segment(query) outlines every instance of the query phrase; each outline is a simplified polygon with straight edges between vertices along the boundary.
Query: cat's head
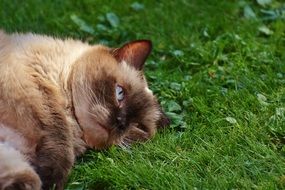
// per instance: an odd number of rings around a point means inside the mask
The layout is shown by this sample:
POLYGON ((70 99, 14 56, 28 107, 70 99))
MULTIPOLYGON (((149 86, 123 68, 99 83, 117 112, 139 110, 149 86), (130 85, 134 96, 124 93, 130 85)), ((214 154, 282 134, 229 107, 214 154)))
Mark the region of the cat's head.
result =
POLYGON ((117 49, 113 49, 103 46, 95 46, 87 52, 74 64, 72 77, 71 79, 74 110, 77 120, 83 131, 83 139, 89 147, 97 149, 105 148, 113 144, 120 144, 129 143, 135 141, 146 140, 152 137, 155 133, 157 128, 167 126, 170 122, 163 112, 156 98, 148 87, 147 82, 143 73, 143 68, 145 61, 150 53, 152 48, 151 42, 147 40, 141 40, 128 43, 117 49))

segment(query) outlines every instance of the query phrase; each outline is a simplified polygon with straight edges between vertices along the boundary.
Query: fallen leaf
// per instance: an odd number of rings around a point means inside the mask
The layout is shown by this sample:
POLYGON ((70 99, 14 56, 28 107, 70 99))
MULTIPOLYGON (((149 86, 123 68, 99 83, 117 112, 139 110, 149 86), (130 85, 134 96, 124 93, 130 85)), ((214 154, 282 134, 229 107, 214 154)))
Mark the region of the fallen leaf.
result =
POLYGON ((284 117, 285 115, 285 108, 281 108, 283 107, 279 108, 276 108, 276 116, 280 117, 284 117))
POLYGON ((111 26, 115 28, 119 26, 119 19, 117 15, 115 13, 111 12, 109 13, 107 13, 106 16, 107 20, 110 24, 111 26))
POLYGON ((170 88, 174 90, 179 91, 181 90, 181 84, 175 82, 171 82, 173 83, 170 83, 170 88))
POLYGON ((144 5, 140 3, 136 2, 135 2, 131 4, 131 8, 136 11, 139 11, 144 9, 144 5))
POLYGON ((174 56, 179 57, 183 56, 184 54, 185 53, 181 50, 175 50, 172 52, 174 56))
POLYGON ((183 129, 185 127, 188 125, 183 121, 183 117, 184 118, 182 114, 177 114, 173 112, 166 112, 166 115, 170 118, 171 122, 171 128, 181 128, 181 125, 183 129))
POLYGON ((257 3, 262 6, 265 6, 272 3, 272 0, 257 0, 257 3))
POLYGON ((97 30, 102 31, 107 31, 108 29, 105 25, 101 24, 97 24, 96 26, 97 30))
POLYGON ((268 36, 272 35, 273 33, 273 31, 268 28, 268 27, 264 25, 262 26, 261 26, 258 28, 259 32, 260 32, 265 35, 268 36))
POLYGON ((244 17, 248 19, 256 18, 256 15, 252 9, 249 5, 246 5, 244 8, 244 17))
POLYGON ((168 102, 167 107, 169 112, 177 111, 181 111, 182 110, 181 106, 177 103, 174 101, 172 100, 168 102))
POLYGON ((112 164, 114 164, 114 160, 111 158, 106 158, 106 160, 107 160, 112 164))
POLYGON ((94 34, 94 29, 90 26, 83 20, 76 15, 74 14, 73 13, 70 17, 73 22, 78 26, 79 26, 79 29, 85 32, 92 34, 94 34))
POLYGON ((267 98, 263 95, 259 93, 257 94, 257 98, 260 103, 261 104, 265 106, 269 105, 268 101, 267 103, 267 98))
POLYGON ((236 124, 237 122, 235 118, 231 117, 227 117, 225 118, 226 120, 227 121, 232 124, 236 124))

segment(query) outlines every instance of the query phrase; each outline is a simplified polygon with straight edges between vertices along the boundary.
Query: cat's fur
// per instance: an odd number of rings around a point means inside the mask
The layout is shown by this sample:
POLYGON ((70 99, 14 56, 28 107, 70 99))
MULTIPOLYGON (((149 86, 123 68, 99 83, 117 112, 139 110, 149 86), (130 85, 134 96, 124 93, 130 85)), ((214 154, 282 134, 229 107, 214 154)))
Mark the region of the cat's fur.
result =
POLYGON ((14 34, 8 35, 0 30, 0 190, 20 189, 27 190, 50 189, 54 184, 57 189, 63 189, 64 183, 76 157, 84 152, 88 148, 101 149, 106 148, 114 144, 121 145, 139 140, 146 140, 153 136, 156 131, 157 127, 165 126, 169 123, 155 97, 149 89, 142 71, 143 65, 151 50, 151 42, 146 40, 131 42, 117 49, 113 49, 99 45, 91 45, 71 39, 62 40, 46 36, 31 34, 14 34), (117 101, 115 93, 115 89, 117 84, 123 88, 125 95, 123 101, 117 101))

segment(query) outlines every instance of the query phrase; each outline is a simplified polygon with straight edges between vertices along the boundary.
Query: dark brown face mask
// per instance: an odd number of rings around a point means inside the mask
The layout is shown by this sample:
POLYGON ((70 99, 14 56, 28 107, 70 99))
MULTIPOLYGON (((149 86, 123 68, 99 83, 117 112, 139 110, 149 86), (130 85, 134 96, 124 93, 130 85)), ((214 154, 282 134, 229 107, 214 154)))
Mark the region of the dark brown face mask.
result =
POLYGON ((130 42, 117 49, 112 49, 105 47, 88 52, 77 62, 78 68, 74 71, 73 78, 73 95, 75 111, 78 121, 82 128, 84 133, 84 141, 92 148, 99 149, 106 148, 114 144, 124 144, 127 140, 129 144, 136 141, 144 141, 153 137, 158 129, 168 126, 170 122, 161 107, 156 98, 148 87, 143 71, 144 64, 152 49, 152 43, 148 40, 139 40, 130 42), (85 84, 88 88, 84 89, 84 93, 82 93, 81 80, 82 74, 86 80, 85 84), (120 100, 118 99, 117 90, 117 86, 123 94, 120 100), (87 114, 81 110, 88 110, 87 114))
MULTIPOLYGON (((118 62, 125 61, 129 63, 131 65, 137 70, 141 72, 143 77, 143 71, 144 64, 152 49, 152 45, 151 41, 147 40, 138 40, 126 44, 124 45, 120 48, 112 50, 112 54, 118 62)), ((151 138, 154 134, 156 132, 151 132, 153 131, 157 131, 157 129, 161 129, 166 127, 170 125, 170 120, 163 111, 162 107, 161 106, 157 100, 155 100, 155 106, 158 111, 159 115, 157 120, 156 122, 155 129, 151 129, 147 126, 138 125, 137 127, 133 127, 133 128, 129 130, 128 134, 125 137, 125 139, 128 143, 136 141, 144 141, 151 138)))

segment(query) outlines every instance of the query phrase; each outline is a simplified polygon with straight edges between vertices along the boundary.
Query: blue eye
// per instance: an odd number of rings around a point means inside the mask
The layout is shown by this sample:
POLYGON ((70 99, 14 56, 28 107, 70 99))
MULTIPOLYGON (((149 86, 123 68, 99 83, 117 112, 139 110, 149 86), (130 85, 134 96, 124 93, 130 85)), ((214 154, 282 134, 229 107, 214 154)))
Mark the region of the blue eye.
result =
POLYGON ((117 101, 122 101, 123 100, 125 95, 124 92, 123 88, 121 86, 117 85, 116 86, 116 90, 115 88, 117 101))

